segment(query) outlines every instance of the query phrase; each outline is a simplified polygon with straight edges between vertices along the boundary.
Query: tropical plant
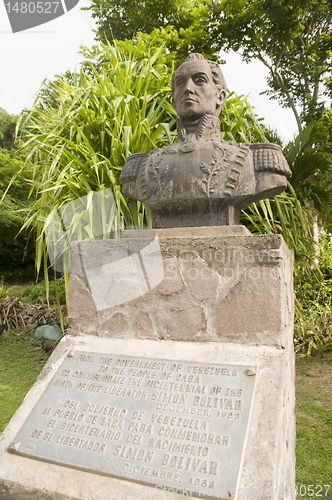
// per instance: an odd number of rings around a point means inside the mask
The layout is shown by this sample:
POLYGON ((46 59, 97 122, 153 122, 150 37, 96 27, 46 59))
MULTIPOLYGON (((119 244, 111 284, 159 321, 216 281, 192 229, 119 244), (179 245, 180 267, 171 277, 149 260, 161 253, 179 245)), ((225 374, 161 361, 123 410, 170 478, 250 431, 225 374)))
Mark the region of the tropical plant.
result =
POLYGON ((24 162, 14 150, 0 149, 0 225, 1 229, 0 234, 0 273, 6 274, 7 279, 11 273, 15 276, 23 271, 33 277, 33 246, 31 246, 27 233, 19 233, 26 217, 23 210, 27 209, 31 203, 28 199, 30 188, 29 181, 32 176, 32 170, 30 165, 24 162), (8 190, 8 184, 12 184, 10 190, 8 190))
POLYGON ((330 153, 320 150, 316 146, 316 141, 321 137, 321 127, 319 122, 312 122, 303 129, 302 134, 297 136, 293 141, 290 141, 284 150, 284 153, 292 171, 292 177, 290 181, 302 204, 307 203, 318 214, 321 224, 328 230, 332 230, 332 224, 331 220, 332 212, 332 156, 330 153))
POLYGON ((246 207, 241 213, 241 222, 246 225, 252 234, 281 234, 294 256, 295 271, 304 276, 311 272, 311 268, 314 258, 311 229, 313 224, 312 211, 309 207, 301 204, 294 190, 288 181, 288 186, 286 191, 270 199, 261 200, 246 207))
POLYGON ((18 118, 18 117, 14 115, 10 115, 0 108, 0 148, 10 150, 15 147, 15 130, 18 118))
POLYGON ((221 138, 224 140, 229 141, 249 143, 262 142, 266 142, 266 138, 264 133, 264 129, 261 125, 247 97, 242 95, 238 96, 233 92, 229 92, 226 98, 225 104, 220 115, 221 129, 221 138))
POLYGON ((99 0, 91 0, 89 7, 84 7, 83 10, 90 10, 97 26, 96 39, 103 42, 117 40, 130 40, 144 37, 146 41, 153 39, 152 43, 165 44, 172 59, 182 62, 189 52, 199 52, 210 57, 215 58, 216 51, 207 27, 210 10, 207 3, 196 0, 188 0, 184 1, 170 0, 145 1, 141 0, 103 0, 102 4, 99 0))
POLYGON ((295 346, 296 352, 301 352, 309 355, 318 350, 331 350, 332 346, 332 248, 331 237, 326 231, 320 230, 318 246, 319 251, 316 254, 316 266, 311 270, 311 274, 304 279, 300 274, 295 275, 294 286, 297 299, 297 313, 295 316, 295 346))
POLYGON ((318 150, 332 154, 332 108, 324 111, 320 120, 319 119, 320 129, 320 136, 316 139, 315 143, 318 150))
POLYGON ((6 286, 4 281, 4 277, 2 276, 0 279, 0 298, 6 298, 9 292, 9 287, 6 286))
POLYGON ((132 153, 148 150, 152 147, 160 147, 172 141, 172 133, 175 123, 175 112, 169 103, 170 87, 170 72, 166 66, 159 63, 158 58, 164 49, 160 48, 138 60, 134 57, 135 51, 123 53, 115 46, 105 46, 101 65, 86 61, 81 72, 68 77, 60 76, 53 82, 46 82, 31 111, 24 113, 20 123, 24 142, 23 150, 33 165, 32 187, 35 200, 23 227, 34 227, 36 231, 36 266, 39 274, 43 262, 46 285, 48 280, 45 232, 49 224, 66 204, 84 196, 91 197, 91 193, 111 189, 122 225, 139 226, 150 225, 150 214, 139 201, 125 199, 121 192, 119 176, 127 156, 132 153))

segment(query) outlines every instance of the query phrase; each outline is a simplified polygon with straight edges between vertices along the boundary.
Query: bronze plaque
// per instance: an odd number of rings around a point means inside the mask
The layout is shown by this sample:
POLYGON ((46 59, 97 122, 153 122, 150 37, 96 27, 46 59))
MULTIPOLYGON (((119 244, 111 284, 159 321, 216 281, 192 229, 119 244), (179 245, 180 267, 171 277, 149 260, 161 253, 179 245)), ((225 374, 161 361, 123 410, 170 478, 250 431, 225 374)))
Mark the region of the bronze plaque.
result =
MULTIPOLYGON (((252 366, 205 363, 73 351, 66 357, 17 436, 9 451, 33 458, 88 471, 117 477, 149 485, 156 490, 188 495, 216 498, 229 498, 235 495, 240 472, 254 388, 256 368, 252 366)), ((124 484, 124 493, 130 494, 130 487, 124 484)))

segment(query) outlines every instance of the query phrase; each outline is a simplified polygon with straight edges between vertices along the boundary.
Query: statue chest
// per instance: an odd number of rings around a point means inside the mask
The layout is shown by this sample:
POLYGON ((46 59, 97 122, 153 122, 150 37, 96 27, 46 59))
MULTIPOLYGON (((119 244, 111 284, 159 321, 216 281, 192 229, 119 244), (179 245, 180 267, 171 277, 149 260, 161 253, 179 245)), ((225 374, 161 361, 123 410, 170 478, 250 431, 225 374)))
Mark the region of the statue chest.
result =
POLYGON ((242 180, 246 177, 245 170, 252 169, 252 158, 248 147, 244 145, 218 141, 198 141, 196 142, 180 142, 152 152, 146 157, 140 168, 138 183, 142 201, 156 203, 166 200, 179 200, 196 198, 209 198, 228 199, 236 195, 241 185, 242 180))

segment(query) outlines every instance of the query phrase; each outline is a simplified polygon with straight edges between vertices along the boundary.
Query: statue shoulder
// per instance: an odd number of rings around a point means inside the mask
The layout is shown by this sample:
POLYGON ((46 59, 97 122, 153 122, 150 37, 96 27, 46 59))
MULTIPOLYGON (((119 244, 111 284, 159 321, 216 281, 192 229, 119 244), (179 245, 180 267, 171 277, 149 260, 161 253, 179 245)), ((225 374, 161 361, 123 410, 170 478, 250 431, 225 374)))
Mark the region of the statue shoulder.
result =
POLYGON ((120 178, 120 183, 125 185, 125 183, 136 179, 139 168, 143 161, 148 155, 148 153, 139 152, 141 153, 134 153, 127 157, 126 162, 121 171, 120 178))
POLYGON ((254 168, 256 172, 271 172, 290 178, 292 173, 285 158, 279 145, 271 143, 255 143, 248 145, 253 155, 253 160, 254 168))
POLYGON ((139 199, 139 194, 137 188, 137 178, 139 174, 140 168, 142 164, 149 155, 151 153, 146 153, 140 152, 128 156, 126 162, 121 171, 119 181, 122 186, 122 193, 126 196, 128 196, 135 199, 139 199))

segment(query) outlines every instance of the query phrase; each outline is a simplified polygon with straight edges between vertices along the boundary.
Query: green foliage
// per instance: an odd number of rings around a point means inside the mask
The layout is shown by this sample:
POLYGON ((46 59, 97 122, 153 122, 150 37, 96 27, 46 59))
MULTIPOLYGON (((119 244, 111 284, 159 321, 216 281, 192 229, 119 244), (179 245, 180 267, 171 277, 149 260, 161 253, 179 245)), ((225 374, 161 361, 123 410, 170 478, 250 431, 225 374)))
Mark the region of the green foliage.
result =
POLYGON ((303 352, 309 355, 314 351, 323 349, 328 350, 332 350, 332 249, 331 236, 325 232, 321 231, 319 239, 319 251, 316 257, 316 264, 312 266, 311 273, 306 275, 299 273, 295 273, 294 286, 297 302, 297 309, 295 319, 295 347, 297 352, 303 352))
POLYGON ((209 30, 212 38, 218 48, 238 50, 246 61, 260 59, 270 71, 268 82, 270 89, 267 93, 283 105, 292 109, 298 122, 299 130, 301 130, 301 121, 309 122, 317 119, 324 106, 320 92, 325 83, 325 76, 329 74, 331 67, 332 10, 330 0, 293 0, 289 2, 276 0, 221 0, 212 4, 209 30), (300 116, 297 111, 297 106, 302 111, 300 116))
POLYGON ((26 177, 31 177, 31 169, 28 165, 24 168, 24 162, 16 152, 12 150, 14 144, 13 137, 15 130, 17 118, 5 113, 0 113, 0 198, 1 202, 0 207, 0 226, 5 229, 0 233, 0 242, 8 238, 8 232, 15 232, 22 224, 24 220, 24 215, 18 211, 27 207, 26 201, 29 193, 29 186, 26 181, 26 177), (15 178, 12 183, 10 192, 4 199, 4 194, 15 175, 15 178))
POLYGON ((268 126, 264 125, 264 134, 267 140, 267 141, 272 143, 277 144, 283 149, 284 145, 284 143, 279 134, 277 130, 268 126))
POLYGON ((312 214, 310 208, 302 205, 299 201, 295 192, 290 183, 288 183, 288 187, 286 191, 270 199, 262 200, 256 203, 251 204, 242 211, 240 221, 248 227, 252 234, 281 234, 294 256, 294 263, 296 271, 305 276, 311 272, 311 266, 313 258, 311 228, 313 223, 312 214))
POLYGON ((182 62, 189 52, 200 52, 212 59, 217 59, 221 49, 238 51, 246 61, 258 59, 269 69, 268 94, 283 106, 291 108, 297 120, 299 132, 302 128, 301 122, 308 123, 319 118, 324 108, 324 103, 321 98, 322 88, 325 94, 331 94, 331 56, 332 10, 330 0, 217 0, 206 2, 191 0, 181 2, 174 0, 147 2, 140 0, 93 0, 88 8, 97 22, 97 39, 103 41, 117 39, 131 39, 140 31, 166 44, 172 58, 182 62))
POLYGON ((329 297, 325 300, 319 291, 316 297, 312 301, 302 296, 297 289, 297 296, 301 299, 305 301, 304 307, 298 308, 296 316, 294 341, 295 347, 295 352, 304 353, 309 356, 317 351, 328 350, 332 350, 332 319, 331 286, 329 292, 329 297))
POLYGON ((247 143, 266 142, 266 138, 264 134, 264 129, 260 124, 252 108, 248 99, 244 96, 238 96, 233 92, 229 92, 227 96, 226 101, 220 116, 221 128, 221 139, 228 141, 242 142, 247 143))
POLYGON ((289 142, 284 151, 285 156, 289 164, 292 171, 292 176, 290 181, 302 205, 308 205, 319 215, 319 219, 327 231, 332 229, 332 156, 330 153, 323 151, 316 146, 317 142, 321 139, 322 129, 320 122, 312 122, 303 129, 302 134, 297 136, 294 140, 289 142))
MULTIPOLYGON (((121 60, 125 60, 142 61, 152 56, 153 53, 154 58, 153 65, 161 67, 166 64, 167 58, 166 50, 163 47, 163 42, 157 38, 140 33, 131 40, 117 40, 111 44, 107 42, 104 44, 94 45, 91 49, 86 47, 81 47, 81 52, 84 56, 84 60, 81 64, 82 70, 93 78, 96 72, 108 74, 112 71, 116 60, 110 57, 109 48, 111 46, 116 49, 116 57, 120 57, 121 60)), ((67 73, 64 75, 69 83, 73 83, 73 75, 67 73)), ((52 95, 52 90, 47 97, 47 102, 52 95)), ((41 89, 40 95, 45 90, 41 89)), ((46 86, 45 89, 50 88, 46 86)))
POLYGON ((145 41, 151 40, 155 44, 165 44, 170 54, 170 58, 182 62, 190 52, 199 52, 214 59, 216 51, 207 29, 209 10, 207 3, 196 0, 188 0, 184 1, 174 0, 159 0, 155 1, 129 0, 92 0, 91 5, 83 10, 90 10, 97 25, 96 39, 103 42, 117 40, 132 40, 137 35, 145 37, 145 41))
MULTIPOLYGON (((26 178, 31 177, 31 169, 28 165, 24 166, 24 162, 16 157, 14 154, 4 149, 0 149, 0 201, 6 191, 12 179, 10 191, 5 196, 0 206, 0 221, 1 227, 5 229, 6 233, 6 238, 8 238, 8 231, 14 231, 21 226, 25 217, 23 213, 18 211, 27 207, 27 200, 30 188, 26 178)), ((0 240, 4 240, 4 232, 0 236, 0 240)))
MULTIPOLYGON (((139 60, 145 58, 147 54, 155 52, 159 48, 165 46, 166 50, 159 53, 157 61, 161 64, 166 64, 170 69, 174 66, 176 67, 182 63, 190 52, 200 52, 207 58, 214 60, 218 58, 212 53, 209 44, 205 49, 201 46, 196 46, 195 37, 201 42, 204 35, 202 32, 196 32, 193 26, 185 30, 178 31, 171 26, 164 28, 156 28, 149 34, 139 31, 129 39, 123 40, 121 36, 120 39, 113 40, 113 37, 106 38, 106 44, 109 39, 112 44, 115 43, 122 54, 129 56, 134 52, 134 57, 139 60), (190 35, 188 31, 192 31, 195 33, 190 35)), ((104 63, 108 61, 104 56, 104 50, 95 45, 91 50, 83 47, 82 51, 87 59, 91 59, 95 66, 101 68, 100 62, 104 63)), ((88 66, 84 69, 89 71, 88 66)), ((101 37, 101 40, 105 39, 101 37)))
POLYGON ((5 149, 12 150, 15 146, 15 131, 18 118, 17 116, 7 114, 5 111, 0 109, 0 148, 5 149))
POLYGON ((28 234, 24 232, 18 235, 25 219, 25 215, 24 210, 28 209, 29 204, 28 200, 30 188, 29 181, 32 175, 32 170, 29 164, 25 164, 15 142, 15 130, 17 123, 18 117, 9 115, 5 112, 0 110, 0 225, 1 229, 0 236, 0 272, 6 275, 8 278, 15 273, 21 275, 25 273, 31 273, 31 265, 33 271, 33 248, 30 243, 28 238, 28 234))
POLYGON ((37 283, 33 283, 25 285, 21 291, 16 294, 22 302, 38 303, 40 299, 48 294, 49 295, 58 296, 60 304, 66 304, 65 279, 64 275, 54 280, 49 280, 46 286, 45 280, 42 280, 37 283))
POLYGON ((0 272, 8 277, 10 272, 21 272, 20 268, 27 272, 33 263, 34 257, 33 247, 29 241, 27 232, 18 234, 24 222, 27 210, 30 204, 28 200, 30 188, 29 181, 32 176, 32 171, 31 167, 28 163, 25 165, 22 159, 12 150, 0 149, 0 225, 1 229, 0 234, 0 272))
POLYGON ((325 110, 321 118, 318 123, 319 125, 319 132, 315 140, 315 148, 318 150, 332 155, 332 108, 328 109, 330 110, 325 110))
POLYGON ((9 291, 9 287, 6 286, 4 282, 4 277, 2 276, 0 280, 0 298, 4 298, 8 295, 9 291))

